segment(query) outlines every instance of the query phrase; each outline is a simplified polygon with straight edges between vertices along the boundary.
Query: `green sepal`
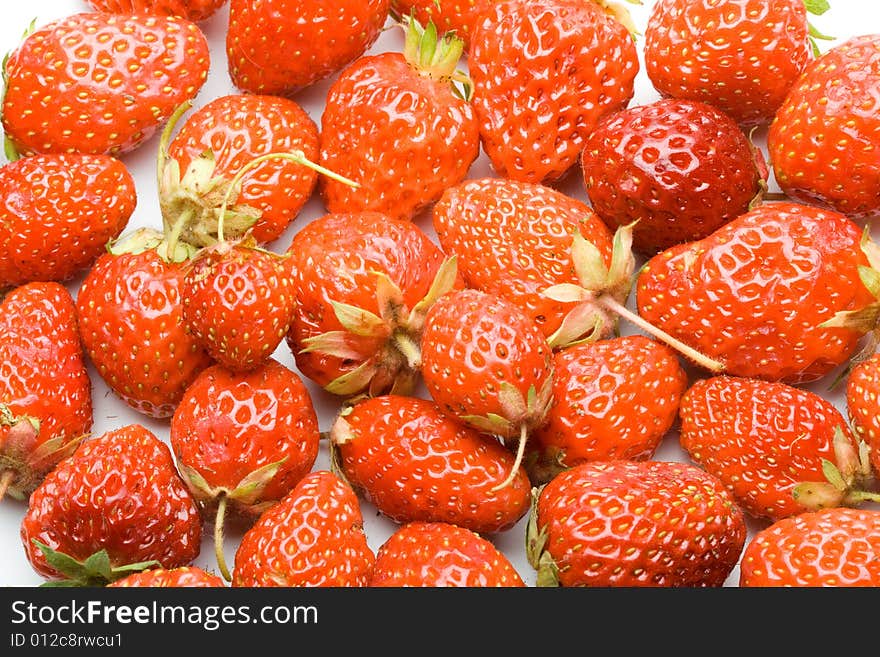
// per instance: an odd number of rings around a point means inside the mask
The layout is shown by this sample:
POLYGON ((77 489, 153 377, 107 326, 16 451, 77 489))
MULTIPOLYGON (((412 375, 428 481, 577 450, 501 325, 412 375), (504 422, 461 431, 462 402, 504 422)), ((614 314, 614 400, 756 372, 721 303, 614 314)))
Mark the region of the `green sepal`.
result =
POLYGON ((48 565, 64 575, 66 579, 54 580, 43 583, 41 587, 102 587, 135 572, 162 567, 161 563, 155 560, 140 562, 116 567, 112 566, 107 551, 103 549, 93 554, 83 561, 79 561, 64 553, 53 549, 36 539, 32 539, 33 544, 40 549, 48 565))

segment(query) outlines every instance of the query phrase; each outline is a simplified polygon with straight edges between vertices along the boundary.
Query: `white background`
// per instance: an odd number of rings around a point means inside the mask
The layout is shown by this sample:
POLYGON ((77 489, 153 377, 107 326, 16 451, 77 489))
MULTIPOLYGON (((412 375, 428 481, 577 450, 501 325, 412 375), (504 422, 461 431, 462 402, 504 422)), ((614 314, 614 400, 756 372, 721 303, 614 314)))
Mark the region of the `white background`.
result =
MULTIPOLYGON (((8 498, 0 502, 0 586, 34 586, 44 581, 30 568, 19 538, 19 526, 25 511, 24 504, 8 498)), ((35 18, 37 25, 89 8, 83 0, 29 0, 23 3, 4 0, 0 14, 0 53, 14 49, 27 25, 35 18)), ((830 11, 823 16, 811 18, 814 25, 824 33, 837 37, 834 42, 818 42, 823 51, 850 36, 880 31, 880 4, 861 0, 834 0, 830 11)), ((135 177, 139 203, 127 229, 143 226, 161 227, 155 180, 155 159, 158 141, 155 137, 122 159, 135 177)), ((168 422, 149 419, 130 409, 112 394, 94 370, 90 368, 93 386, 94 434, 131 423, 141 423, 167 442, 168 422)), ((207 82, 194 102, 194 109, 221 95, 235 92, 228 75, 224 44, 228 13, 226 7, 201 25, 211 45, 212 65, 207 82)), ((507 532, 489 537, 510 559, 528 585, 534 585, 534 571, 525 559, 524 549, 525 519, 507 532)), ((367 538, 373 549, 378 549, 396 526, 379 515, 371 504, 362 503, 367 538)), ((270 247, 278 251, 286 249, 297 229, 326 212, 317 194, 283 235, 270 247)), ((311 115, 319 125, 324 99, 331 80, 326 80, 302 92, 295 98, 311 115)), ((326 430, 338 407, 338 401, 306 380, 312 393, 322 430, 326 430)), ((654 457, 658 460, 686 461, 687 457, 679 447, 675 433, 669 433, 654 457)), ((641 67, 632 105, 650 102, 659 97, 641 67)), ((401 49, 403 41, 401 30, 387 29, 369 52, 401 49)), ((195 564, 215 570, 212 536, 208 530, 204 535, 202 552, 195 564)), ((636 24, 643 33, 653 0, 645 0, 644 5, 629 5, 636 24)), ((586 200, 580 176, 576 172, 561 186, 568 194, 586 200)), ((470 172, 470 178, 493 174, 485 157, 481 156, 470 172)), ((226 542, 227 563, 232 567, 239 536, 231 533, 226 542)), ((283 342, 274 356, 284 364, 295 368, 293 357, 283 342)), ((428 211, 416 219, 416 223, 433 237, 430 215, 428 211)), ((314 469, 328 468, 327 452, 322 448, 314 469)), ((813 386, 814 390, 828 396, 826 380, 813 386)), ((755 143, 764 148, 765 130, 754 135, 755 143)), ((727 586, 737 586, 738 567, 728 579, 727 586)), ((843 410, 842 398, 838 394, 830 397, 843 410)), ((750 536, 762 525, 750 521, 750 536)), ((75 295, 80 279, 70 283, 70 290, 75 295)), ((629 327, 622 326, 624 334, 633 332, 629 327)), ((778 190, 771 178, 771 191, 778 190)))

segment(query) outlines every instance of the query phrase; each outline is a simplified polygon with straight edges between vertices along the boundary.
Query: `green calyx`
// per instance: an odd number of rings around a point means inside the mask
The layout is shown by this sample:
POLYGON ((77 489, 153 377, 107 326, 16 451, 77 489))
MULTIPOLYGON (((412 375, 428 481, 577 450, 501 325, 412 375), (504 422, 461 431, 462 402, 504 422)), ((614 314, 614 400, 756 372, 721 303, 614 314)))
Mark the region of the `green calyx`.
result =
POLYGON ((536 570, 536 587, 559 587, 559 569, 552 557, 546 549, 548 538, 547 529, 538 527, 538 502, 543 486, 532 488, 531 497, 531 506, 526 531, 526 554, 528 562, 536 570))
POLYGON ((106 249, 110 253, 114 255, 122 255, 129 254, 136 255, 153 250, 166 262, 180 263, 188 260, 196 255, 198 249, 192 245, 177 241, 173 249, 163 233, 151 228, 143 227, 126 234, 108 243, 106 249))
POLYGON ((406 33, 403 53, 407 62, 421 73, 433 79, 450 82, 457 95, 466 101, 470 101, 473 95, 473 84, 469 76, 458 68, 464 49, 464 42, 452 33, 439 35, 435 24, 431 21, 423 28, 414 16, 410 15, 403 23, 406 33))
MULTIPOLYGON (((821 53, 816 40, 833 41, 835 37, 826 35, 819 31, 815 26, 808 22, 808 29, 809 39, 814 56, 819 57, 821 53)), ((804 0, 804 7, 808 13, 817 16, 824 15, 830 8, 829 0, 804 0)))
POLYGON ((41 551, 47 563, 65 577, 61 579, 44 582, 40 587, 103 587, 117 580, 136 572, 162 567, 161 563, 154 560, 125 565, 116 567, 112 565, 107 551, 103 549, 93 554, 83 561, 79 561, 69 555, 55 550, 36 539, 32 539, 33 544, 41 551))

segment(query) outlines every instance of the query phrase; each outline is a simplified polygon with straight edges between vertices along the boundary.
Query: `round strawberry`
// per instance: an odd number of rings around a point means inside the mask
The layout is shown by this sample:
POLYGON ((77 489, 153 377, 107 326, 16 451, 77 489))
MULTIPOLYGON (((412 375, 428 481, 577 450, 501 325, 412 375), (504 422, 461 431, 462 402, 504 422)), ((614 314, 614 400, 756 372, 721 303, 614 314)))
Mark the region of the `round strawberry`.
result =
POLYGON ((700 239, 752 207, 766 188, 767 169, 760 151, 754 147, 733 119, 709 105, 697 101, 666 99, 618 111, 603 118, 587 139, 581 161, 586 190, 593 209, 612 230, 636 222, 633 231, 633 248, 650 255, 679 243, 700 239))
POLYGON ((78 152, 117 155, 133 150, 145 141, 170 117, 177 106, 197 95, 207 78, 210 57, 207 39, 196 24, 182 18, 93 12, 84 12, 54 21, 35 30, 11 53, 5 64, 5 93, 2 106, 2 121, 6 136, 21 155, 50 152, 78 152))
POLYGON ((236 587, 355 587, 368 585, 376 555, 367 543, 359 503, 354 491, 333 473, 321 470, 308 474, 278 503, 262 514, 258 521, 244 534, 236 554, 232 585, 236 587))
POLYGON ((743 513, 717 478, 694 466, 674 462, 613 460, 604 462, 583 463, 561 473, 536 491, 527 539, 529 562, 537 570, 537 586, 664 587, 721 587, 737 564, 746 539, 746 527, 743 513))
POLYGON ((386 395, 359 401, 342 411, 333 424, 330 435, 338 468, 352 487, 386 516, 401 524, 416 521, 452 523, 479 533, 496 533, 510 529, 527 513, 530 502, 530 482, 523 467, 519 467, 510 485, 502 486, 514 467, 514 455, 494 438, 480 433, 446 416, 436 404, 424 399, 394 395, 386 395))
POLYGON ((509 559, 493 544, 473 531, 451 524, 439 522, 413 522, 400 527, 381 545, 376 554, 376 560, 369 587, 525 587, 524 582, 509 559))
POLYGON ((787 96, 770 127, 767 139, 768 151, 777 181, 783 192, 806 203, 829 207, 855 219, 870 217, 880 212, 880 159, 876 156, 880 145, 880 34, 868 34, 850 39, 836 46, 809 65, 787 96))
POLYGON ((114 243, 109 252, 100 257, 85 278, 77 294, 77 317, 83 346, 98 373, 116 395, 137 411, 156 418, 169 418, 189 385, 199 373, 213 362, 201 346, 184 328, 182 303, 180 294, 186 269, 183 244, 169 259, 166 243, 160 234, 150 229, 140 229, 114 243))
POLYGON ((178 230, 181 239, 198 247, 215 243, 220 210, 231 185, 235 184, 224 218, 225 235, 230 238, 241 237, 249 228, 253 238, 262 243, 274 241, 298 215, 311 196, 317 181, 315 169, 296 160, 299 155, 309 162, 316 162, 319 156, 317 125, 301 106, 293 100, 270 96, 246 94, 227 94, 211 100, 189 116, 172 140, 167 131, 160 152, 160 203, 167 232, 182 222, 178 230), (236 181, 236 176, 247 164, 249 169, 236 181), (270 154, 276 155, 257 162, 253 161, 270 154))
POLYGON ((456 71, 463 44, 452 35, 439 39, 433 23, 423 30, 415 21, 409 21, 404 53, 389 52, 361 57, 340 73, 329 90, 321 120, 321 165, 360 184, 354 187, 329 178, 322 178, 319 186, 328 212, 377 211, 396 218, 412 219, 424 208, 438 199, 446 188, 463 180, 479 153, 478 125, 469 100, 469 80, 456 71), (453 84, 463 77, 466 90, 462 92, 453 84))
POLYGON ((798 384, 819 379, 853 356, 861 337, 877 323, 871 293, 861 281, 859 271, 869 263, 860 246, 863 230, 844 215, 798 203, 764 203, 726 224, 704 239, 672 247, 652 257, 642 268, 637 279, 636 300, 640 317, 705 355, 720 362, 725 374, 798 384))
POLYGON ((798 0, 716 0, 695 2, 691 0, 656 0, 647 23, 644 45, 645 69, 654 87, 665 96, 702 101, 714 105, 744 126, 768 123, 774 116, 791 86, 815 55, 811 37, 825 38, 809 26, 807 12, 823 13, 827 6, 819 10, 821 3, 798 0))
POLYGON ((302 373, 330 392, 347 397, 365 392, 375 395, 391 391, 408 395, 414 388, 421 365, 419 346, 426 312, 437 299, 454 287, 464 287, 456 275, 455 261, 444 259, 443 253, 424 231, 411 222, 393 219, 378 212, 327 214, 312 221, 296 233, 287 252, 294 277, 296 304, 287 342, 302 373))
POLYGON ((193 21, 202 21, 212 16, 225 4, 226 0, 87 0, 88 4, 97 11, 109 12, 121 14, 150 14, 164 16, 178 16, 193 21))
POLYGON ((758 532, 745 548, 740 569, 739 586, 744 587, 880 587, 880 564, 876 557, 880 548, 880 512, 864 509, 834 508, 804 513, 780 520, 758 532))
POLYGON ((120 587, 125 588, 139 587, 160 588, 224 587, 225 583, 221 578, 195 566, 184 566, 170 569, 155 568, 134 573, 106 585, 110 588, 120 587))
POLYGON ((190 564, 200 552, 201 522, 196 504, 177 472, 171 452, 167 446, 143 426, 134 424, 115 429, 83 442, 72 456, 62 461, 43 481, 31 496, 28 510, 21 524, 21 538, 28 558, 36 572, 49 579, 62 579, 69 573, 73 579, 85 584, 103 584, 128 574, 135 565, 169 569, 190 564), (71 568, 78 561, 80 568, 71 568))
POLYGON ((15 161, 0 168, 0 288, 19 285, 32 281, 68 281, 88 267, 103 253, 108 242, 118 237, 128 223, 137 203, 135 184, 132 176, 120 160, 104 155, 74 154, 41 154, 15 161))
POLYGON ((651 458, 676 420, 680 401, 687 385, 687 377, 675 353, 663 344, 642 336, 634 335, 581 343, 556 352, 553 359, 553 401, 544 424, 531 435, 526 460, 533 483, 545 483, 558 472, 584 461, 601 461, 618 459, 641 460, 651 458))
POLYGON ((321 0, 229 0, 229 19, 225 42, 229 74, 234 85, 246 93, 291 96, 298 91, 332 75, 363 54, 376 40, 388 17, 390 0, 337 0, 331 4, 321 0))
POLYGON ((0 304, 0 499, 6 494, 24 500, 60 461, 71 454, 92 428, 93 416, 91 385, 79 339, 74 302, 66 288, 55 282, 34 282, 16 288, 7 294, 0 304))
POLYGON ((468 66, 474 85, 474 106, 479 123, 483 149, 500 177, 536 183, 556 181, 576 163, 586 138, 602 115, 625 107, 634 94, 634 81, 639 68, 635 42, 625 26, 590 0, 549 0, 538 2, 527 0, 505 0, 494 4, 478 18, 473 26, 468 66))

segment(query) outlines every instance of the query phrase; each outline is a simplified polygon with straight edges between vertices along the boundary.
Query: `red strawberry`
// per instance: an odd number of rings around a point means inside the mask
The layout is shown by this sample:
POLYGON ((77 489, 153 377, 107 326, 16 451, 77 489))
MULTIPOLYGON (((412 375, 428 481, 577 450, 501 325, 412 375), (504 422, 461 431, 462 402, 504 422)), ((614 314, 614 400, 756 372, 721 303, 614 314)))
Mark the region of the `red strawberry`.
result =
POLYGON ((170 441, 180 472, 207 519, 215 518, 216 553, 221 572, 227 580, 231 579, 222 556, 223 526, 227 508, 250 521, 287 494, 312 468, 317 457, 320 439, 317 416, 308 390, 296 373, 271 358, 262 366, 246 374, 235 374, 218 365, 203 370, 186 391, 171 420, 170 441))
POLYGON ((7 137, 21 155, 48 152, 79 152, 117 155, 133 150, 150 137, 181 103, 195 97, 206 80, 210 57, 206 38, 195 23, 176 17, 121 15, 93 12, 77 14, 51 22, 30 34, 11 54, 5 66, 6 89, 2 109, 2 121, 7 137))
POLYGON ((637 280, 636 300, 640 317, 722 364, 726 374, 798 384, 819 379, 852 356, 867 328, 838 313, 846 311, 870 311, 871 294, 860 281, 860 269, 869 263, 859 248, 862 230, 846 216, 809 206, 787 203, 765 203, 733 220, 704 239, 673 247, 652 257, 641 270, 637 280))
POLYGON ((115 243, 110 252, 101 256, 87 275, 77 295, 77 315, 82 343, 97 371, 110 388, 131 407, 151 417, 170 418, 189 384, 213 361, 183 326, 180 292, 185 272, 183 257, 167 258, 167 246, 161 235, 149 229, 140 229, 115 243))
MULTIPOLYGON (((456 257, 458 270, 467 285, 505 298, 519 306, 538 324, 544 334, 549 337, 561 326, 564 317, 574 308, 574 303, 561 303, 542 295, 543 290, 562 283, 575 283, 579 280, 568 256, 572 247, 572 234, 579 233, 599 251, 602 263, 610 266, 613 235, 588 204, 545 186, 493 178, 481 178, 463 182, 448 189, 432 210, 433 223, 440 245, 447 254, 456 257)), ((630 280, 624 285, 628 294, 630 280)))
POLYGON ((170 569, 155 568, 134 573, 106 585, 110 588, 119 587, 177 588, 184 587, 221 587, 226 586, 221 578, 195 566, 183 566, 170 569))
POLYGON ((737 563, 746 539, 745 517, 722 484, 713 476, 693 466, 673 462, 616 460, 603 462, 583 463, 561 473, 536 491, 527 539, 529 562, 537 570, 537 586, 718 587, 723 585, 737 563))
POLYGON ((500 177, 537 183, 558 180, 575 164, 589 134, 603 114, 624 108, 634 95, 634 82, 639 66, 634 40, 622 23, 607 14, 595 2, 580 0, 506 0, 494 4, 478 18, 472 29, 471 48, 468 63, 474 86, 474 106, 479 122, 483 148, 500 177))
POLYGON ((685 393, 680 406, 681 425, 680 444, 695 462, 720 479, 729 490, 741 508, 753 516, 774 521, 806 510, 818 504, 825 506, 851 504, 861 501, 860 487, 870 482, 870 467, 864 454, 860 463, 854 439, 844 418, 831 402, 812 392, 781 383, 726 376, 717 376, 698 381, 685 393), (833 479, 823 483, 830 472, 833 479))
POLYGON ((856 436, 867 444, 870 449, 869 456, 876 472, 880 472, 880 400, 880 353, 874 353, 852 367, 847 376, 845 395, 846 409, 856 436))
POLYGON ((107 243, 119 236, 131 217, 137 202, 134 180, 124 164, 110 156, 81 154, 34 155, 0 167, 0 288, 19 285, 32 281, 67 281, 91 265, 103 252, 107 243))
POLYGON ((880 159, 876 156, 880 143, 880 33, 855 37, 834 47, 808 66, 786 97, 769 129, 767 140, 769 154, 777 182, 787 195, 807 203, 825 206, 845 214, 854 219, 871 217, 880 212, 880 159))
POLYGON ((745 548, 740 569, 739 587, 880 587, 880 563, 876 556, 880 550, 880 515, 877 511, 864 509, 835 508, 804 513, 781 520, 758 532, 745 548))
POLYGON ((449 522, 482 533, 496 533, 510 529, 528 512, 530 501, 530 481, 521 466, 510 484, 499 489, 514 467, 514 456, 494 438, 482 434, 446 416, 436 404, 428 400, 394 395, 385 395, 360 401, 342 411, 333 425, 330 435, 337 467, 354 489, 386 516, 401 524, 414 521, 449 522))
POLYGON ((808 25, 807 12, 823 13, 819 3, 799 0, 717 0, 710 2, 692 2, 688 0, 657 0, 647 22, 644 47, 645 69, 655 88, 665 96, 703 101, 717 107, 745 126, 767 123, 773 118, 789 89, 815 55, 810 36, 825 38, 808 25))
POLYGON ((68 291, 58 283, 34 282, 13 289, 0 304, 0 498, 6 493, 23 500, 61 460, 72 453, 81 440, 92 428, 93 415, 91 385, 78 335, 74 303, 68 291))
POLYGON ((31 496, 29 508, 21 524, 21 536, 27 556, 36 572, 49 579, 62 579, 65 574, 84 584, 106 583, 130 573, 124 567, 137 562, 169 569, 190 564, 200 552, 201 524, 196 504, 178 475, 170 449, 145 427, 135 424, 119 428, 83 442, 74 454, 60 463, 43 481, 31 496))
POLYGON ((249 238, 235 243, 223 241, 221 232, 221 240, 217 245, 203 249, 187 265, 181 289, 183 320, 187 330, 217 362, 234 371, 249 371, 266 362, 285 337, 292 321, 296 292, 293 276, 285 257, 259 248, 249 238))
POLYGON ((296 233, 287 252, 295 278, 296 306, 287 342, 302 373, 332 393, 347 396, 368 392, 375 395, 390 391, 408 395, 414 388, 421 364, 419 348, 425 315, 435 300, 454 287, 464 286, 457 278, 454 260, 444 262, 442 252, 420 228, 408 221, 396 220, 379 213, 366 212, 349 214, 328 214, 313 220, 296 233))
POLYGON ((329 471, 315 471, 308 475, 278 503, 262 514, 257 523, 245 533, 237 550, 232 584, 236 587, 350 587, 367 586, 376 557, 365 537, 362 517, 357 498, 352 489, 329 471))
POLYGON ((446 188, 463 180, 479 153, 478 125, 469 101, 469 81, 464 78, 467 91, 461 92, 453 84, 464 75, 455 72, 462 50, 462 43, 450 35, 440 40, 432 23, 423 30, 416 22, 409 22, 404 53, 389 52, 361 57, 340 73, 328 93, 321 121, 321 165, 360 184, 356 188, 326 177, 320 181, 325 207, 330 212, 377 211, 400 219, 412 219, 424 208, 437 200, 446 188))
POLYGON ((615 229, 638 221, 633 230, 633 244, 636 249, 650 255, 679 243, 704 238, 725 223, 750 209, 766 188, 767 169, 762 156, 731 118, 711 106, 697 101, 666 99, 616 112, 603 118, 587 139, 581 160, 586 189, 592 207, 609 227, 615 229))
POLYGON ((374 43, 387 19, 390 0, 338 1, 330 4, 321 0, 230 0, 226 44, 229 72, 233 83, 244 92, 283 96, 290 96, 302 89, 337 72, 361 55, 374 43))
POLYGON ((493 544, 473 531, 451 524, 440 522, 413 522, 399 528, 382 544, 376 554, 375 568, 369 583, 370 587, 525 587, 524 582, 509 559, 493 544))
POLYGON ((392 13, 398 17, 413 16, 423 25, 433 22, 440 34, 452 33, 463 42, 463 47, 466 52, 469 48, 472 26, 482 12, 497 0, 391 0, 392 13))
POLYGON ((226 0, 86 0, 97 11, 109 12, 121 14, 150 14, 164 16, 178 16, 193 21, 202 21, 212 16, 225 4, 226 0))
POLYGON ((687 377, 675 353, 663 344, 642 336, 634 335, 578 344, 554 353, 553 404, 548 413, 545 424, 531 435, 529 445, 535 463, 529 468, 533 483, 545 483, 561 470, 585 461, 624 459, 641 460, 650 459, 676 420, 681 397, 687 385, 687 377))
POLYGON ((319 156, 317 125, 297 102, 279 97, 244 94, 228 94, 212 100, 194 112, 169 144, 170 130, 185 107, 169 121, 160 150, 160 202, 167 231, 173 231, 177 222, 182 222, 176 231, 184 241, 201 247, 215 243, 220 211, 227 194, 234 185, 223 221, 226 237, 240 237, 248 228, 259 243, 274 241, 297 216, 311 196, 317 181, 317 174, 313 168, 296 160, 316 162, 319 156), (248 169, 238 181, 235 177, 247 164, 248 169), (276 155, 256 161, 270 154, 276 155))
POLYGON ((451 292, 439 300, 429 309, 422 338, 422 374, 425 385, 432 398, 444 412, 479 430, 517 441, 517 459, 503 487, 511 482, 521 461, 528 435, 544 423, 552 398, 553 373, 550 347, 536 323, 512 303, 494 295, 470 289, 451 292))

